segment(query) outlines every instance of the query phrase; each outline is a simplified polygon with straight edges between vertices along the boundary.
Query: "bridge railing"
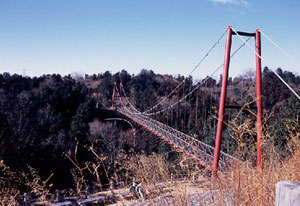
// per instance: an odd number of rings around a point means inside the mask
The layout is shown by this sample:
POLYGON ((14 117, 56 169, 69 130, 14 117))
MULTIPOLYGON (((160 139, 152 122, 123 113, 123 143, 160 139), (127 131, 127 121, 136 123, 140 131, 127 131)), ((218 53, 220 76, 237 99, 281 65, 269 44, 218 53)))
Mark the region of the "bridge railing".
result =
MULTIPOLYGON (((118 108, 118 111, 134 121, 147 129, 151 132, 155 134, 176 148, 198 160, 199 160, 202 165, 206 167, 211 168, 211 164, 213 161, 214 151, 213 147, 198 140, 175 129, 156 120, 142 114, 138 113, 132 111, 126 107, 121 107, 123 108, 118 108)), ((224 172, 226 168, 230 162, 236 162, 239 160, 232 156, 222 152, 220 154, 219 169, 224 172)))

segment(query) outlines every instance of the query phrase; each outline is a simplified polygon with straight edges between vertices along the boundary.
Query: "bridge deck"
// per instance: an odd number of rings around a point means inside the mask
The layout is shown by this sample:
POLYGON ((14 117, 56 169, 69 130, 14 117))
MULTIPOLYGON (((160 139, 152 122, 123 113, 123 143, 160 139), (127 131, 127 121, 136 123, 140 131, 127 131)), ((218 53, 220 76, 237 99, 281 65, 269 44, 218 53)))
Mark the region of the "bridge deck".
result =
MULTIPOLYGON (((132 112, 125 107, 121 107, 117 111, 138 124, 168 143, 170 145, 180 151, 192 157, 197 160, 200 164, 209 169, 211 169, 211 165, 213 161, 214 148, 213 147, 198 140, 175 129, 158 121, 151 118, 140 113, 136 113, 132 112)), ((234 161, 238 161, 237 159, 223 152, 220 153, 219 170, 221 171, 225 171, 226 164, 225 163, 234 161)))

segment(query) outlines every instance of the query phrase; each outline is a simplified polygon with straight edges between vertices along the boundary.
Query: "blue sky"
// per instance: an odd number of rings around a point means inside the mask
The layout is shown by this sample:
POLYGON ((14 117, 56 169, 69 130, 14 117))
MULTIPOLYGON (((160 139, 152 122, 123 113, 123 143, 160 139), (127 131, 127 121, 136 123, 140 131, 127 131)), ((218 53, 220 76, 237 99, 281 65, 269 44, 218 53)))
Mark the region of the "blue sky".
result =
MULTIPOLYGON (((157 73, 187 75, 226 29, 230 25, 239 30, 254 32, 258 27, 300 62, 300 42, 299 38, 300 26, 300 1, 294 0, 163 0, 28 0, 0 0, 0 72, 22 73, 24 68, 28 76, 39 76, 43 74, 59 73, 65 75, 74 72, 80 72, 90 74, 103 72, 107 70, 114 73, 123 69, 135 74, 139 73, 142 68, 151 69, 157 73)), ((300 68, 269 43, 266 39, 262 38, 262 54, 271 65, 266 65, 275 68, 280 67, 295 72, 300 72, 300 68)), ((218 46, 202 65, 192 74, 196 78, 203 78, 223 62, 225 37, 218 46)), ((230 74, 235 76, 255 67, 255 58, 253 53, 246 47, 232 59, 230 74)), ((238 37, 233 37, 233 50, 242 43, 238 37)), ((248 43, 254 44, 254 39, 248 43)))

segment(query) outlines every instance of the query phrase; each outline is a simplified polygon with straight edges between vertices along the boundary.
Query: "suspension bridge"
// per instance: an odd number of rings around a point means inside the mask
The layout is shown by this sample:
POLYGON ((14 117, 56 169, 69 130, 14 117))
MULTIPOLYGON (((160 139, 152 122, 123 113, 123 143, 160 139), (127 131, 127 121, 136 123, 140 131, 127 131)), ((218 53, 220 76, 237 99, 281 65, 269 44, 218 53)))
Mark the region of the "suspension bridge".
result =
MULTIPOLYGON (((228 73, 230 61, 243 47, 247 46, 255 54, 256 60, 256 107, 257 155, 256 162, 258 168, 262 167, 262 147, 261 143, 262 135, 262 96, 261 62, 269 64, 261 55, 261 34, 290 59, 295 62, 300 66, 292 57, 269 37, 261 31, 257 29, 254 33, 250 33, 237 31, 230 26, 227 29, 213 45, 199 62, 192 70, 189 74, 190 75, 199 68, 202 63, 220 42, 222 38, 226 35, 226 39, 224 63, 218 67, 208 76, 201 82, 196 85, 189 91, 176 101, 168 104, 167 101, 185 82, 185 78, 170 92, 156 104, 150 108, 142 112, 138 110, 130 100, 121 82, 118 88, 116 83, 114 83, 112 99, 112 105, 110 109, 119 113, 128 119, 125 120, 133 128, 133 125, 129 122, 134 122, 167 143, 177 151, 193 158, 203 167, 212 171, 213 175, 217 175, 217 172, 224 172, 232 165, 243 163, 241 160, 220 150, 223 128, 225 107, 227 91, 228 73), (213 75, 223 67, 222 83, 219 101, 218 120, 216 131, 215 144, 215 148, 197 139, 155 119, 157 115, 164 114, 185 100, 195 92, 213 76, 213 75), (242 40, 242 44, 231 54, 232 35, 238 36, 242 40), (253 36, 255 39, 255 48, 251 47, 248 42, 253 36)), ((91 195, 80 200, 80 197, 71 197, 65 198, 63 202, 54 203, 55 201, 51 200, 54 206, 69 205, 81 205, 92 204, 98 202, 103 203, 106 197, 104 193, 94 193, 99 196, 91 195)), ((299 96, 291 86, 275 71, 271 69, 274 73, 291 92, 300 100, 299 96)), ((30 201, 30 197, 26 193, 19 198, 23 198, 24 206, 30 201)), ((107 120, 124 120, 121 118, 108 118, 107 120)), ((57 200, 61 197, 57 192, 57 200)), ((245 206, 250 199, 249 199, 245 202, 245 206)), ((257 196, 252 202, 256 200, 257 196)))
MULTIPOLYGON (((189 74, 190 75, 199 67, 219 43, 226 34, 226 39, 224 63, 217 68, 199 84, 177 101, 163 108, 160 107, 180 87, 185 83, 185 78, 167 95, 159 102, 150 108, 142 112, 137 109, 131 102, 124 89, 121 81, 119 88, 114 84, 111 109, 115 110, 124 116, 147 130, 171 146, 177 151, 189 156, 196 160, 202 166, 210 170, 216 175, 218 171, 223 172, 232 164, 240 163, 240 160, 233 156, 220 151, 223 127, 223 119, 225 107, 227 91, 228 73, 230 61, 241 48, 247 46, 255 54, 256 60, 256 100, 257 111, 256 115, 257 147, 257 159, 256 163, 257 167, 262 167, 262 147, 261 143, 262 135, 262 94, 261 63, 269 64, 269 62, 261 56, 261 34, 287 56, 291 59, 296 62, 289 54, 280 47, 269 37, 264 33, 258 29, 253 33, 237 31, 233 28, 229 26, 227 29, 213 45, 199 62, 192 70, 189 74), (222 83, 219 104, 217 130, 216 128, 215 148, 209 145, 155 119, 156 115, 166 112, 185 100, 210 78, 223 67, 222 83), (242 43, 235 51, 231 53, 232 36, 238 36, 242 43), (253 48, 247 41, 252 38, 255 38, 255 47, 253 48)), ((275 71, 271 69, 275 74, 288 88, 300 101, 299 96, 288 83, 283 80, 275 71)))

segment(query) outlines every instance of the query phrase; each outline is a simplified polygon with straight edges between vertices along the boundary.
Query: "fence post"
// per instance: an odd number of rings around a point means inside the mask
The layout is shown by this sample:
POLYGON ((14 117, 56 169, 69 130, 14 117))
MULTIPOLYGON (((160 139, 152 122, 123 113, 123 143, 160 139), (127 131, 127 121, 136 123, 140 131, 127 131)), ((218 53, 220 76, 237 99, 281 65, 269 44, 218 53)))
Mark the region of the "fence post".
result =
POLYGON ((276 206, 299 206, 300 204, 300 183, 296 182, 286 181, 281 181, 276 184, 276 206))

